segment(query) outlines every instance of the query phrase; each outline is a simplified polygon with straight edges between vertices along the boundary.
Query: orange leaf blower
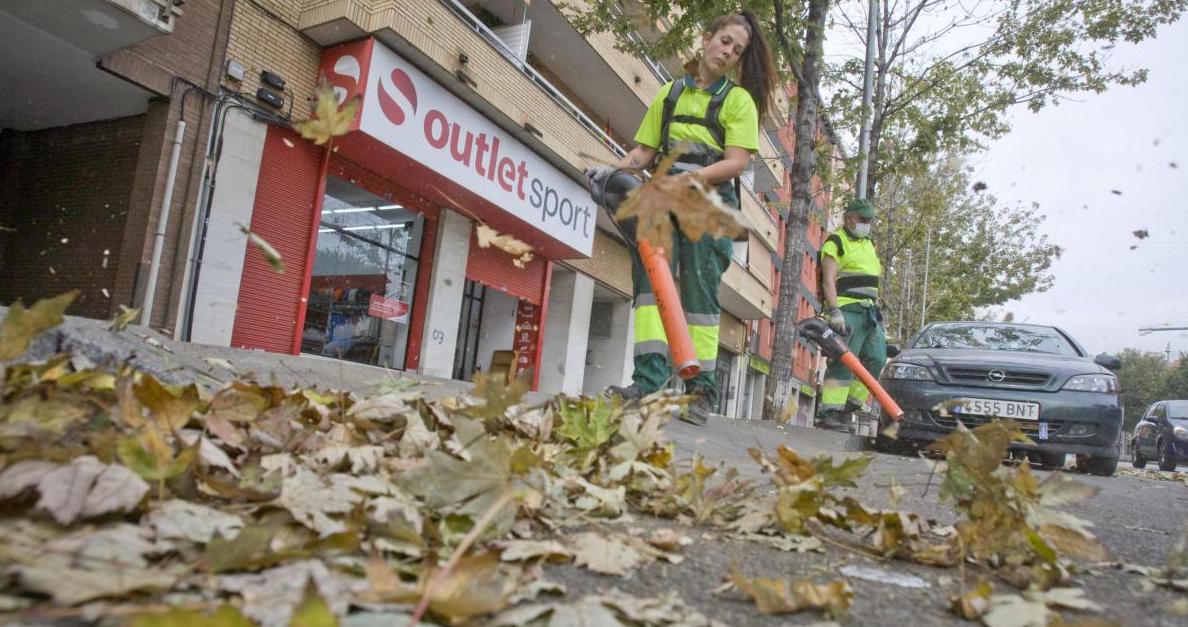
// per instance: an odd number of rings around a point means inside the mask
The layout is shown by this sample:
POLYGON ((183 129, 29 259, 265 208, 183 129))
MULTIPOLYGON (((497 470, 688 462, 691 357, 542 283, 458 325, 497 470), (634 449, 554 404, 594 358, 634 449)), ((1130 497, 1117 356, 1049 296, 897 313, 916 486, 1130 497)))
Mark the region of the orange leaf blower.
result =
MULTIPOLYGON (((637 241, 638 251, 652 288, 668 343, 672 361, 680 377, 686 380, 695 377, 701 370, 695 353, 677 288, 664 249, 652 246, 644 241, 637 241)), ((644 184, 636 170, 619 169, 592 180, 592 197, 597 204, 611 211, 612 215, 629 193, 644 184)), ((630 241, 635 241, 633 219, 630 225, 616 223, 624 237, 630 241)))
POLYGON ((863 366, 857 356, 850 351, 845 339, 834 331, 825 320, 818 317, 803 319, 797 323, 798 332, 821 349, 828 358, 838 360, 856 375, 874 396, 888 416, 897 422, 902 420, 904 412, 879 383, 875 377, 863 366))

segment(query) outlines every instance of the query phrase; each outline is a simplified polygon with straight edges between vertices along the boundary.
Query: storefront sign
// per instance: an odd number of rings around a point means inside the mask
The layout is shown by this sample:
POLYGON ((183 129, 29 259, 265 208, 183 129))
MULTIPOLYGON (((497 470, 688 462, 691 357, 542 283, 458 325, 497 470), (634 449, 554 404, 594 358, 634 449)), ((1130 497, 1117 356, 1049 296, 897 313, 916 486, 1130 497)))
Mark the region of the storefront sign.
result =
POLYGON ((750 368, 765 375, 769 374, 770 370, 770 365, 766 360, 756 355, 751 355, 750 357, 749 364, 750 368))
POLYGON ((372 294, 369 300, 368 315, 374 317, 401 323, 407 323, 409 313, 411 309, 410 303, 385 297, 379 294, 372 294))
POLYGON ((356 128, 488 201, 523 222, 583 256, 591 256, 597 211, 586 189, 385 46, 372 38, 326 50, 321 69, 342 100, 361 94, 363 102, 356 128))
POLYGON ((540 307, 527 301, 522 300, 518 302, 513 349, 516 355, 515 377, 518 378, 527 371, 531 370, 535 362, 535 353, 539 328, 539 313, 540 307))

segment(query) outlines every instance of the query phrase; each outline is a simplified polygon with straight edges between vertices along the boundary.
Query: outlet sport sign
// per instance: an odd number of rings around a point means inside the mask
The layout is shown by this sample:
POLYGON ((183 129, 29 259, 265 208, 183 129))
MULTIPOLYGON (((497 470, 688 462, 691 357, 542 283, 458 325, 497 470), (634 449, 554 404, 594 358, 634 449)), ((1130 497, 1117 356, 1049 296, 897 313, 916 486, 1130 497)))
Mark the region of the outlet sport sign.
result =
POLYGON ((586 189, 384 45, 371 38, 325 50, 322 61, 322 74, 335 90, 341 101, 359 94, 363 100, 355 128, 485 200, 533 230, 552 239, 579 256, 591 256, 597 211, 586 189))

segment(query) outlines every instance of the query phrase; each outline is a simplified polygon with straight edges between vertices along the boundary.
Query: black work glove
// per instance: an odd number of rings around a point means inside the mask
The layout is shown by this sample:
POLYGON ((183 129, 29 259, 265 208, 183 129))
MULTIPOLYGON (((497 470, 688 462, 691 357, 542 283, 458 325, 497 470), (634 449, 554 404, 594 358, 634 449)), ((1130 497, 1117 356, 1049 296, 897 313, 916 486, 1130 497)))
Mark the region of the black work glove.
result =
POLYGON ((586 185, 588 190, 592 192, 609 176, 617 169, 610 166, 599 166, 590 168, 585 171, 586 185))

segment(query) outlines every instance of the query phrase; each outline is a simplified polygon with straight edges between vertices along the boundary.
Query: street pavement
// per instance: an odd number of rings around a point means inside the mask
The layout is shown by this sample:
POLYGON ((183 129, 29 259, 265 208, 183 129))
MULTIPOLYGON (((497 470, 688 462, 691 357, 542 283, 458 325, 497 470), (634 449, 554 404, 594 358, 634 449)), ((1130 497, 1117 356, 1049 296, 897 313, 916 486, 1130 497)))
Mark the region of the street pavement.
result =
MULTIPOLYGON (((709 617, 734 625, 810 624, 824 619, 818 612, 774 617, 760 615, 753 604, 733 592, 716 593, 733 566, 750 576, 823 581, 840 577, 840 568, 850 565, 919 576, 929 587, 917 588, 850 578, 856 593, 846 624, 875 625, 897 624, 938 625, 959 622, 947 611, 949 595, 959 593, 960 570, 934 568, 897 561, 885 562, 829 544, 824 553, 785 553, 771 547, 727 539, 715 530, 681 527, 695 542, 683 550, 686 560, 679 565, 652 564, 624 579, 599 575, 569 566, 549 567, 549 576, 567 585, 572 598, 614 587, 640 596, 674 591, 709 617)), ((109 331, 102 322, 69 317, 63 325, 42 335, 30 350, 34 357, 44 357, 68 348, 98 363, 129 362, 172 383, 193 382, 214 388, 235 377, 253 377, 263 382, 344 389, 366 394, 394 386, 413 385, 431 397, 456 394, 469 388, 467 383, 422 377, 333 360, 179 343, 143 327, 132 326, 121 332, 109 331)), ((668 436, 677 446, 679 459, 700 455, 708 463, 737 468, 742 476, 767 483, 746 449, 756 446, 770 452, 785 443, 803 456, 826 454, 837 456, 872 455, 874 459, 856 488, 845 490, 868 507, 890 507, 890 489, 894 484, 907 489, 896 507, 948 525, 957 521, 956 511, 937 497, 939 478, 934 472, 936 461, 917 456, 845 451, 846 436, 812 428, 716 418, 702 428, 674 421, 665 428, 668 436)), ((1188 521, 1188 485, 1183 474, 1137 471, 1125 463, 1117 476, 1105 478, 1067 472, 1077 480, 1100 487, 1098 495, 1069 509, 1092 523, 1111 560, 1161 568, 1188 521)), ((1185 625, 1188 619, 1168 609, 1186 594, 1147 587, 1142 576, 1099 566, 1072 581, 1105 609, 1105 617, 1124 625, 1185 625)), ((678 527, 674 522, 640 517, 615 524, 641 528, 678 527)), ((970 584, 990 575, 970 566, 964 574, 970 584)), ((1005 585, 995 582, 996 591, 1007 591, 1005 585)))

